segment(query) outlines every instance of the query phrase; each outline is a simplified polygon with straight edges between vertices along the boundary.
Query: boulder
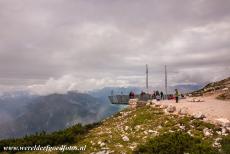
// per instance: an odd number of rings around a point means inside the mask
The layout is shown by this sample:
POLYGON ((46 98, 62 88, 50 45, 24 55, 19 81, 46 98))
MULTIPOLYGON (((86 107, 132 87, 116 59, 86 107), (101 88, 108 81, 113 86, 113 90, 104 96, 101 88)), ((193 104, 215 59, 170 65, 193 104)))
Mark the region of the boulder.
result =
POLYGON ((202 119, 206 117, 202 112, 200 112, 192 114, 192 117, 196 119, 202 119))
POLYGON ((178 114, 183 115, 187 115, 188 113, 188 108, 184 107, 182 107, 178 112, 178 114))
POLYGON ((218 118, 220 119, 215 119, 217 124, 224 127, 230 127, 230 121, 228 119, 222 118, 218 118))
POLYGON ((172 113, 176 111, 176 107, 172 105, 169 105, 167 108, 167 112, 172 113))

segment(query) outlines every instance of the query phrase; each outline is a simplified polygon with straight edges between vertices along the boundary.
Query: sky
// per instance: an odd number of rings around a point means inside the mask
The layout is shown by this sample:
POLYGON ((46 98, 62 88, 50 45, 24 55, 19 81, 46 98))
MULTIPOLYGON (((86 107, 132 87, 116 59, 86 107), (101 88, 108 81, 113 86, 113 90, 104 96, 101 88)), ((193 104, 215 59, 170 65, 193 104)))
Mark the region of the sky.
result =
POLYGON ((117 87, 124 86, 145 86, 145 64, 149 64, 149 85, 153 87, 163 86, 164 82, 164 65, 167 65, 168 71, 168 85, 187 84, 199 84, 219 80, 230 76, 230 0, 123 0, 38 0, 34 1, 28 0, 0 0, 0 91, 5 91, 25 89, 38 94, 44 94, 56 92, 64 92, 70 90, 75 90, 84 91, 106 87, 117 86, 117 87))

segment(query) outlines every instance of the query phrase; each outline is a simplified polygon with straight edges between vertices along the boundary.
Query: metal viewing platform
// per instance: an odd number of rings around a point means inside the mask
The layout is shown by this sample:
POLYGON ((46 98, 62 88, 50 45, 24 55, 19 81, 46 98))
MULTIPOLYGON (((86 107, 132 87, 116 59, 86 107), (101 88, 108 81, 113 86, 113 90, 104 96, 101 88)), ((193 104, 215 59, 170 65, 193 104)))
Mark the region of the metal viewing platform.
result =
MULTIPOLYGON (((111 103, 113 104, 128 105, 129 101, 130 100, 129 95, 115 95, 111 96, 108 96, 111 103)), ((136 95, 135 94, 134 99, 137 99, 141 101, 146 101, 150 99, 151 99, 151 95, 149 94, 143 94, 145 95, 140 96, 142 95, 136 95)))

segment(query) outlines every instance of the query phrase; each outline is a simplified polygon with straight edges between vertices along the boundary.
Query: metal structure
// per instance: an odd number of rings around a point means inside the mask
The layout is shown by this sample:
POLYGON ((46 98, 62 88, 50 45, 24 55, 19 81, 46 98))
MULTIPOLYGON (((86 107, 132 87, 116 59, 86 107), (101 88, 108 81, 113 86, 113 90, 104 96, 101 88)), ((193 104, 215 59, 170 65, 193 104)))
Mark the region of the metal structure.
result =
POLYGON ((148 65, 146 63, 146 89, 148 92, 148 65))
MULTIPOLYGON (((111 96, 108 96, 111 103, 114 104, 124 105, 128 105, 129 100, 129 98, 130 100, 129 95, 115 95, 111 96)), ((135 95, 134 98, 139 99, 141 101, 146 101, 150 99, 151 99, 151 95, 147 94, 143 94, 145 95, 140 96, 142 95, 135 95)))
MULTIPOLYGON (((122 91, 120 95, 114 95, 114 93, 115 92, 111 91, 111 96, 108 96, 109 99, 112 104, 119 104, 128 105, 129 100, 129 98, 130 100, 129 95, 123 95, 123 93, 122 91)), ((147 101, 147 100, 151 99, 151 95, 149 94, 146 94, 142 95, 136 95, 133 97, 143 101, 147 101)), ((149 84, 148 86, 148 66, 146 63, 146 89, 148 93, 149 84)))
POLYGON ((167 66, 165 64, 165 89, 166 99, 169 99, 166 97, 168 97, 167 84, 168 84, 167 81, 167 66))

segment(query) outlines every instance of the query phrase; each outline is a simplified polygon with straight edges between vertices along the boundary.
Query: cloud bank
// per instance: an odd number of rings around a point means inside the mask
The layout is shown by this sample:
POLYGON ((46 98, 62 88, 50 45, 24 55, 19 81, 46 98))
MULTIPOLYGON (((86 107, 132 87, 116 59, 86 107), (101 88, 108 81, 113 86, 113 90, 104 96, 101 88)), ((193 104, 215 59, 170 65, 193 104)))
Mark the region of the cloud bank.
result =
POLYGON ((164 65, 168 65, 169 75, 169 84, 192 83, 200 83, 218 80, 230 76, 230 1, 226 0, 196 0, 192 1, 176 0, 168 0, 164 1, 156 0, 148 0, 144 1, 132 0, 123 1, 121 0, 86 0, 39 0, 35 1, 25 0, 20 1, 10 0, 0 0, 0 85, 1 91, 4 90, 26 88, 38 93, 61 92, 68 90, 78 90, 82 91, 109 86, 144 86, 145 78, 145 64, 149 64, 150 79, 150 85, 155 86, 163 86, 164 76, 164 65))

